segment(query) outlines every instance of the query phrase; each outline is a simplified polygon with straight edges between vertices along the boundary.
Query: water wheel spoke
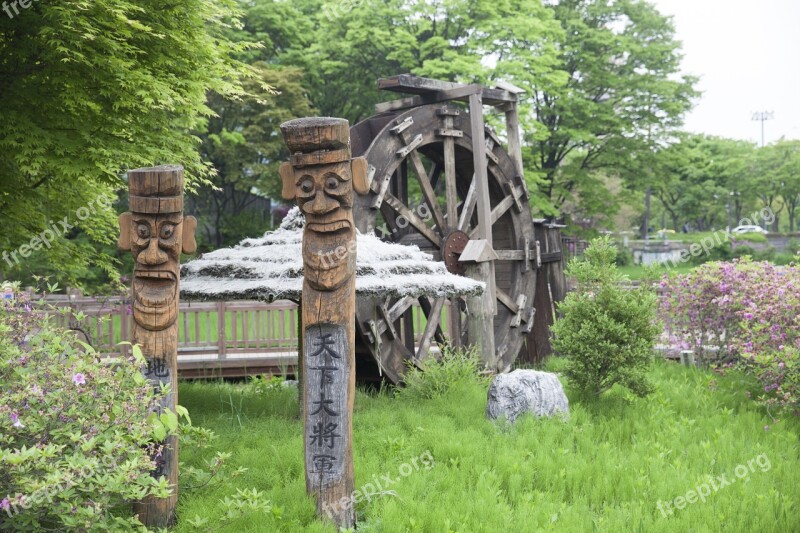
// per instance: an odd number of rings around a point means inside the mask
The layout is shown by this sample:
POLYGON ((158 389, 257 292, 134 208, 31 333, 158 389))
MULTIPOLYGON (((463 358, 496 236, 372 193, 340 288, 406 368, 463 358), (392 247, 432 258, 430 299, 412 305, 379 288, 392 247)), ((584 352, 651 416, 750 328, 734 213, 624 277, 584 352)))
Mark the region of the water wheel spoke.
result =
POLYGON ((510 310, 513 314, 517 314, 519 312, 519 308, 513 298, 500 288, 497 287, 495 288, 497 300, 510 310))
POLYGON ((462 209, 457 228, 460 231, 466 231, 469 225, 476 206, 477 198, 477 186, 475 176, 473 175, 462 209))
POLYGON ((429 175, 429 180, 434 191, 438 187, 438 182, 443 171, 443 167, 439 162, 434 162, 429 175))
MULTIPOLYGON (((447 137, 444 141, 444 156, 445 178, 445 189, 447 209, 448 222, 452 227, 458 218, 457 207, 458 203, 457 182, 455 155, 455 145, 452 137, 447 137)), ((452 118, 449 122, 452 127, 452 118)))
MULTIPOLYGON (((515 199, 513 195, 508 195, 493 208, 491 212, 491 225, 495 224, 497 220, 501 218, 515 203, 515 199)), ((470 238, 472 239, 476 238, 478 229, 476 226, 469 234, 470 238)))
POLYGON ((431 344, 434 336, 439 328, 442 310, 444 303, 444 298, 436 298, 427 314, 427 321, 423 333, 421 337, 417 354, 417 360, 422 361, 428 357, 431 344))
POLYGON ((388 311, 388 315, 389 321, 393 323, 399 319, 411 306, 415 300, 415 298, 408 296, 397 301, 388 311))
POLYGON ((387 193, 384 200, 389 206, 408 221, 416 230, 437 247, 441 247, 441 238, 430 228, 410 209, 401 201, 391 193, 387 193))
POLYGON ((414 150, 409 153, 409 157, 412 163, 416 175, 421 187, 424 198, 430 208, 437 228, 442 235, 446 232, 447 228, 445 221, 432 186, 419 154, 417 150, 414 150))

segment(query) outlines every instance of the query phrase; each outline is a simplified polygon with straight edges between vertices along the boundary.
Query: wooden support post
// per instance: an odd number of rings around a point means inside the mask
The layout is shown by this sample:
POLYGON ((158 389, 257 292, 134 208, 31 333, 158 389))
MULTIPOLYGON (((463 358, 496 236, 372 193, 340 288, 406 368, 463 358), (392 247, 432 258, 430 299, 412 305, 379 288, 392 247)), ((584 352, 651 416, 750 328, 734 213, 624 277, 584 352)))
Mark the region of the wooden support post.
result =
POLYGON ((280 166, 284 200, 295 200, 306 218, 303 241, 304 282, 302 296, 303 351, 302 362, 305 476, 307 492, 316 498, 318 516, 332 520, 338 528, 354 528, 356 523, 352 442, 352 418, 355 387, 355 286, 356 238, 352 212, 353 193, 366 194, 369 189, 367 163, 364 158, 351 158, 348 120, 332 118, 303 118, 281 124, 282 134, 291 154, 291 161, 280 166))
MULTIPOLYGON (((183 167, 175 165, 130 170, 128 174, 130 211, 119 216, 120 236, 117 246, 122 250, 131 251, 135 261, 132 285, 133 320, 131 324, 131 343, 140 345, 147 362, 144 374, 154 388, 169 385, 169 394, 163 399, 161 407, 175 411, 177 404, 177 360, 180 260, 180 253, 193 253, 196 248, 195 235, 196 221, 193 216, 183 217, 183 167)), ((171 495, 164 499, 150 497, 133 505, 142 524, 150 528, 164 528, 174 523, 178 492, 178 435, 170 435, 163 443, 162 455, 152 458, 157 465, 152 475, 157 478, 165 476, 172 489, 171 495)))
MULTIPOLYGON (((493 259, 486 259, 476 266, 467 268, 469 276, 486 284, 486 289, 481 299, 480 309, 468 304, 468 313, 473 315, 468 320, 468 343, 479 347, 483 359, 493 371, 497 360, 494 339, 494 317, 497 308, 493 259)), ((469 96, 469 105, 472 135, 474 172, 474 179, 476 186, 478 228, 476 236, 478 240, 483 241, 490 251, 492 247, 492 226, 485 139, 482 101, 480 92, 469 96)))
POLYGON ((524 189, 523 188, 526 200, 528 196, 528 190, 523 171, 522 155, 520 129, 517 106, 516 102, 508 104, 505 110, 506 126, 508 141, 508 150, 514 164, 516 173, 524 189))

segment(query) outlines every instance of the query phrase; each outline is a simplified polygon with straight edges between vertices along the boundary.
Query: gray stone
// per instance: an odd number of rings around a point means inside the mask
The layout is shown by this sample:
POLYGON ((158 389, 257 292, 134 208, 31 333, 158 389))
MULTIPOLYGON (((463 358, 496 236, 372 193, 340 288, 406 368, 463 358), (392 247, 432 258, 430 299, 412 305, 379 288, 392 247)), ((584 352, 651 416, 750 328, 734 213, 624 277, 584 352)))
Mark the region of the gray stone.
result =
POLYGON ((506 374, 496 375, 489 389, 486 416, 489 420, 504 417, 513 423, 520 414, 529 413, 539 416, 551 416, 557 413, 567 415, 569 410, 568 401, 558 377, 552 373, 520 369, 506 374))

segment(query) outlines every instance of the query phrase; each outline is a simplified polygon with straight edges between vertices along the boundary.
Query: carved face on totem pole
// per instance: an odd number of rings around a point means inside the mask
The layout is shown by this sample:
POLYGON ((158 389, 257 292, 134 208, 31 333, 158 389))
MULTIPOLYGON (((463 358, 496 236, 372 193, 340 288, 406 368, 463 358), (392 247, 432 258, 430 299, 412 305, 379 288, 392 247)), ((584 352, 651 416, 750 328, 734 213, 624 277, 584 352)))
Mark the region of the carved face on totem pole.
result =
POLYGON ((183 168, 178 166, 128 171, 130 197, 129 201, 130 211, 119 216, 120 232, 118 248, 131 251, 135 261, 132 289, 134 321, 142 328, 153 331, 161 331, 173 325, 178 316, 179 291, 180 253, 194 253, 196 247, 195 234, 196 218, 183 216, 183 168))
POLYGON ((353 193, 366 194, 369 189, 366 160, 361 157, 351 159, 349 125, 346 119, 316 117, 293 120, 281 125, 281 130, 291 154, 291 160, 282 164, 280 170, 283 185, 282 194, 284 199, 296 201, 306 220, 303 242, 303 255, 306 278, 312 288, 323 291, 330 291, 339 288, 351 277, 355 267, 355 229, 352 212, 353 193))

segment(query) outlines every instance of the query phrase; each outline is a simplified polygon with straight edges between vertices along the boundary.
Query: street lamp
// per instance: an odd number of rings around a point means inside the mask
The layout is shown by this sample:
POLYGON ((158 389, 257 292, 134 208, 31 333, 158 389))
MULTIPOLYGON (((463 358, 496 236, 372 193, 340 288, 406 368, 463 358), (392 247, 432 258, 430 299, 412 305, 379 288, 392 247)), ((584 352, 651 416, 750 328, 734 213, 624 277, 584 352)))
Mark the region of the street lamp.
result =
POLYGON ((774 111, 762 111, 760 112, 754 112, 752 115, 752 121, 761 121, 761 146, 764 147, 764 122, 767 120, 774 119, 774 111))

